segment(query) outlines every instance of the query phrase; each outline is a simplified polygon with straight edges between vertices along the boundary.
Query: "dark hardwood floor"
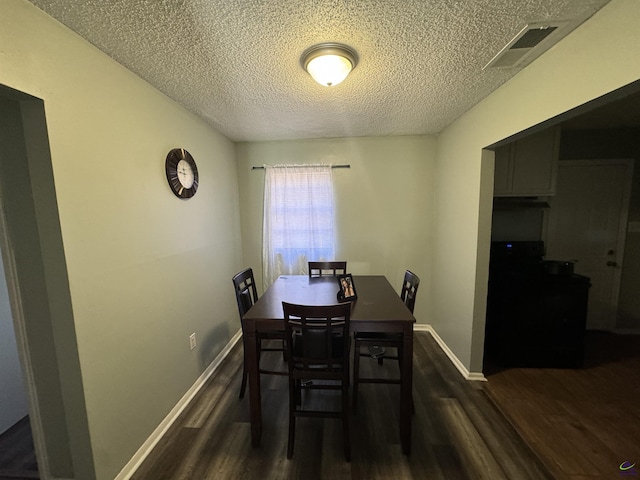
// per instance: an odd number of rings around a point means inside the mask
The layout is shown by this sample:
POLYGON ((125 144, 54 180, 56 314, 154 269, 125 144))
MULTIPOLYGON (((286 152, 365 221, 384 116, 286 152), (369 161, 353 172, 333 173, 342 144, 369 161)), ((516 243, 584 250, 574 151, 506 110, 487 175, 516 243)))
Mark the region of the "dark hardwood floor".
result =
MULTIPOLYGON (((622 462, 640 462, 640 337, 588 332, 585 368, 580 370, 540 369, 512 369, 487 372, 488 382, 465 382, 428 333, 416 332, 415 341, 413 448, 410 458, 401 454, 397 424, 398 387, 390 385, 362 385, 359 410, 352 416, 352 462, 344 462, 339 420, 300 418, 293 460, 286 460, 287 399, 285 378, 263 376, 263 402, 264 428, 261 448, 251 449, 247 399, 238 400, 242 351, 239 344, 134 474, 133 480, 241 478, 452 479, 527 479, 592 480, 640 477, 640 467, 620 472, 622 462)), ((0 437, 0 480, 31 479, 38 478, 28 421, 24 420, 0 437)), ((376 374, 395 374, 397 365, 389 360, 382 366, 363 360, 363 368, 374 369, 376 374)), ((268 353, 266 363, 281 364, 281 355, 268 353)), ((320 402, 317 391, 307 401, 320 402)))
POLYGON ((554 369, 516 368, 486 372, 487 380, 485 390, 534 451, 557 480, 590 480, 622 478, 640 478, 640 335, 621 335, 589 331, 586 338, 585 365, 582 369, 554 369), (638 462, 636 467, 621 472, 620 465, 628 462, 623 468, 638 462))
POLYGON ((29 416, 25 417, 0 436, 0 480, 9 480, 38 479, 39 477, 36 458, 34 450, 29 421, 29 416))
MULTIPOLYGON (((399 387, 392 385, 362 385, 358 411, 352 415, 352 462, 344 461, 340 421, 329 419, 299 419, 293 460, 286 459, 288 402, 286 377, 263 376, 263 432, 261 447, 251 448, 247 398, 238 400, 242 352, 238 345, 190 406, 174 424, 132 477, 136 480, 241 478, 372 479, 540 479, 552 478, 535 455, 491 402, 479 384, 465 381, 427 332, 416 332, 415 339, 413 446, 409 458, 401 453, 398 426, 399 387)), ((386 361, 382 367, 373 361, 363 359, 362 368, 374 369, 376 374, 397 374, 397 362, 386 361)), ((334 392, 316 391, 304 392, 304 401, 318 404, 328 400, 327 395, 334 392)), ((282 364, 282 355, 266 353, 264 358, 270 364, 282 364)))

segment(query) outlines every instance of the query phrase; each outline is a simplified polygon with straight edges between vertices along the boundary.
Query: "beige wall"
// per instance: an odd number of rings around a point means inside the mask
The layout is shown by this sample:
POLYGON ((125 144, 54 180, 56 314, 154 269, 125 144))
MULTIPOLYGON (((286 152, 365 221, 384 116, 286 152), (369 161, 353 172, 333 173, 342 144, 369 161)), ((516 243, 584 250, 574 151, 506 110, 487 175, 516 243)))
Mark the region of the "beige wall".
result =
MULTIPOLYGON (((0 83, 44 100, 53 176, 67 272, 53 272, 43 252, 44 275, 52 285, 67 273, 71 309, 63 319, 53 319, 51 327, 57 346, 61 388, 72 406, 83 395, 85 408, 67 414, 86 418, 85 431, 70 430, 76 478, 112 479, 238 330, 237 311, 229 280, 241 265, 238 187, 233 143, 24 0, 3 0, 0 22, 0 83), (171 193, 165 179, 164 160, 169 149, 179 146, 188 149, 196 160, 200 175, 200 189, 194 198, 182 202, 171 193), (74 349, 80 366, 74 378, 60 352, 74 349), (94 458, 83 458, 72 445, 87 442, 94 458), (198 347, 190 352, 188 335, 197 332, 198 347), (59 325, 66 322, 73 327, 72 335, 59 325)), ((35 217, 50 214, 35 203, 35 217)), ((42 226, 52 218, 36 218, 42 226)))
POLYGON ((481 372, 483 349, 490 233, 491 185, 487 179, 493 173, 493 162, 490 155, 483 159, 482 148, 634 81, 640 78, 640 58, 635 51, 640 39, 637 21, 640 16, 640 3, 635 0, 614 0, 593 17, 495 92, 452 124, 439 136, 435 183, 436 191, 433 261, 433 278, 437 278, 432 290, 433 308, 432 323, 439 334, 467 368, 473 372, 481 372))
POLYGON ((262 278, 261 253, 264 170, 251 170, 251 166, 314 163, 351 164, 351 169, 333 169, 337 214, 337 258, 348 261, 348 270, 354 274, 384 274, 399 292, 405 270, 410 269, 420 276, 421 282, 415 313, 418 322, 429 323, 428 312, 431 270, 429 251, 432 245, 431 218, 433 210, 433 170, 436 138, 432 136, 408 136, 402 137, 356 138, 273 142, 242 143, 237 146, 240 191, 244 266, 251 266, 257 278, 262 278))

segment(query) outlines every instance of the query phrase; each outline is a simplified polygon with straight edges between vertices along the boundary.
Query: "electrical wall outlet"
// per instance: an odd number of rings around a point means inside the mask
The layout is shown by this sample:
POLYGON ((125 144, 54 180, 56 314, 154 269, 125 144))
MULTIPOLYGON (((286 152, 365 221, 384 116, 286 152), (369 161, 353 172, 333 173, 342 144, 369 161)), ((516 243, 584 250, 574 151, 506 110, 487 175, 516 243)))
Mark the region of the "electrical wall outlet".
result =
POLYGON ((189 336, 189 340, 190 348, 192 351, 196 346, 196 333, 194 332, 189 336))

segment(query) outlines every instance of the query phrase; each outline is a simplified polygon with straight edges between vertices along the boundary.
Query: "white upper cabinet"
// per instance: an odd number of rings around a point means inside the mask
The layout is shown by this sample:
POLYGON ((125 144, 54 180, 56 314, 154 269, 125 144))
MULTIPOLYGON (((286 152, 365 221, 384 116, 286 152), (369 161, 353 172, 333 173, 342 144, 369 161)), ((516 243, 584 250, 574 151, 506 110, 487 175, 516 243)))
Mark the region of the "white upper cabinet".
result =
POLYGON ((559 128, 551 128, 521 139, 499 148, 495 152, 494 196, 546 196, 555 194, 558 160, 560 132, 559 128))

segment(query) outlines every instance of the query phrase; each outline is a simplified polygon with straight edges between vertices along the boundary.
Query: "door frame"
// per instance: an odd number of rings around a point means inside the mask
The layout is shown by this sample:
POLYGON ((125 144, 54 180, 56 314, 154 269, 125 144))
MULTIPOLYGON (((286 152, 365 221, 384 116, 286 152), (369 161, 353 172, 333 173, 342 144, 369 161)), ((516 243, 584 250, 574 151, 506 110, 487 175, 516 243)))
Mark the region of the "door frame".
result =
POLYGON ((7 109, 0 111, 0 119, 5 127, 0 140, 9 154, 1 158, 0 207, 0 252, 2 256, 13 325, 23 380, 28 400, 33 440, 40 478, 47 480, 54 478, 95 478, 82 380, 77 348, 68 348, 77 343, 55 186, 43 100, 0 84, 0 98, 7 101, 7 109), (14 182, 6 181, 11 173, 17 173, 14 182))
POLYGON ((20 294, 18 278, 12 246, 8 234, 4 206, 0 194, 0 252, 4 266, 4 272, 0 272, 5 275, 18 353, 26 392, 29 404, 29 418, 33 442, 39 474, 43 480, 50 479, 48 455, 44 440, 44 430, 39 408, 38 395, 25 328, 25 320, 22 305, 22 298, 20 294))
MULTIPOLYGON (((606 159, 598 158, 596 159, 560 160, 558 166, 558 170, 564 166, 603 166, 618 165, 626 167, 627 171, 625 176, 625 180, 622 193, 621 205, 618 218, 618 235, 616 249, 616 262, 618 265, 614 268, 614 272, 612 284, 612 295, 610 301, 613 313, 606 327, 607 331, 612 331, 616 329, 619 299, 621 285, 622 271, 624 267, 624 251, 625 247, 631 194, 633 177, 634 160, 630 158, 618 158, 606 159)), ((553 197, 551 197, 549 203, 553 208, 553 197)), ((547 240, 545 230, 545 244, 547 240)))

